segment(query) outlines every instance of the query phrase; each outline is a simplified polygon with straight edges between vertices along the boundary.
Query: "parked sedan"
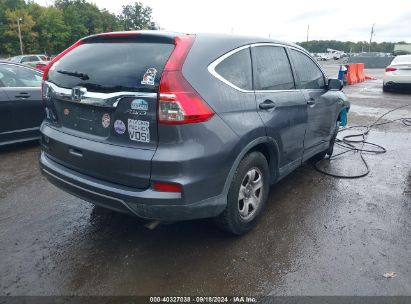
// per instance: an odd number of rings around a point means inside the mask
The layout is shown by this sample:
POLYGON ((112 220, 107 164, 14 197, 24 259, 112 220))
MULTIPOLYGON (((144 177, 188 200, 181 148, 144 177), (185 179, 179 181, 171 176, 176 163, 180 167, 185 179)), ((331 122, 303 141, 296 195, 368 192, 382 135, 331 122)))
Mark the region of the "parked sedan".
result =
POLYGON ((33 67, 38 63, 41 62, 48 61, 47 57, 45 55, 37 54, 34 54, 30 55, 22 55, 13 57, 9 59, 10 61, 15 63, 19 63, 33 67))
POLYGON ((2 145, 31 140, 35 140, 39 138, 39 127, 44 117, 44 110, 41 99, 41 88, 42 72, 23 65, 9 62, 0 62, 0 145, 2 145))
POLYGON ((389 66, 385 69, 385 73, 383 81, 383 92, 391 91, 395 89, 404 88, 411 88, 411 55, 400 55, 395 57, 389 66))

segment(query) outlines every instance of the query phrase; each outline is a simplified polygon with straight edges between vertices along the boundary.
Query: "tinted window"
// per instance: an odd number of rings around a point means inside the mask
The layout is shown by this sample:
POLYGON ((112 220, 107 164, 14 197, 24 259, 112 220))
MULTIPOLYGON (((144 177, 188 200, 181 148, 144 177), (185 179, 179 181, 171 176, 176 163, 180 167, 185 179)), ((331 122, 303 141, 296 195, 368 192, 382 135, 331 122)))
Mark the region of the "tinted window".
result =
POLYGON ((287 55, 283 47, 265 46, 260 46, 253 49, 255 56, 254 55, 255 78, 255 90, 279 90, 294 89, 294 82, 290 65, 287 55))
POLYGON ((42 79, 42 74, 33 70, 17 66, 11 65, 0 65, 0 81, 4 86, 9 87, 40 87, 42 79))
POLYGON ((30 62, 40 61, 39 60, 37 56, 25 56, 21 59, 21 63, 30 62))
POLYGON ((402 56, 398 56, 394 59, 392 63, 411 63, 411 56, 403 55, 402 56))
POLYGON ((252 90, 252 73, 251 60, 249 48, 246 48, 235 53, 225 59, 216 66, 215 71, 225 79, 237 87, 244 90, 252 90))
POLYGON ((174 47, 174 44, 152 43, 122 42, 111 42, 109 43, 90 43, 81 45, 69 53, 53 65, 48 77, 50 81, 61 87, 70 88, 79 85, 85 87, 90 91, 104 92, 125 91, 152 91, 157 89, 163 69, 174 47), (81 73, 87 76, 82 78, 59 73, 63 71, 81 73))
POLYGON ((23 63, 30 62, 30 57, 29 56, 25 56, 21 58, 20 62, 23 63))
POLYGON ((296 72, 299 78, 301 89, 321 89, 325 87, 325 82, 323 74, 317 65, 307 56, 299 51, 291 50, 291 52, 296 72))

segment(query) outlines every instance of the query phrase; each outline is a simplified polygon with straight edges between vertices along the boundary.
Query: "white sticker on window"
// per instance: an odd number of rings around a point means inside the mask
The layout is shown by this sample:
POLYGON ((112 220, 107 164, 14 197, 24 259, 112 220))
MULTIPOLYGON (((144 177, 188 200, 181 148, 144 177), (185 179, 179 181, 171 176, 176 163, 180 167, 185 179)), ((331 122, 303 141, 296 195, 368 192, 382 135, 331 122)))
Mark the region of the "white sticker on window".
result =
POLYGON ((142 142, 150 142, 150 138, 149 123, 148 121, 136 120, 132 119, 128 119, 128 126, 129 136, 130 140, 142 142))
POLYGON ((155 83, 155 79, 157 72, 158 71, 154 68, 149 68, 145 73, 141 82, 141 84, 146 85, 154 85, 155 83))

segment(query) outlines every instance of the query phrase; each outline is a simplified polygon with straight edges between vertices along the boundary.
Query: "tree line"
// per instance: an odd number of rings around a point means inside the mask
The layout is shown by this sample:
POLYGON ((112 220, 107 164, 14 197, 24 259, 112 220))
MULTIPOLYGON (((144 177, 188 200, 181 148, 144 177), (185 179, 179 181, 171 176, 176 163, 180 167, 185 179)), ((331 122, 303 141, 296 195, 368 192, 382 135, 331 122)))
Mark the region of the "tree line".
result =
POLYGON ((384 42, 378 43, 372 41, 371 48, 369 42, 365 41, 354 42, 348 41, 324 40, 311 40, 313 41, 298 42, 297 44, 301 46, 307 50, 312 53, 323 53, 327 52, 327 48, 343 51, 347 53, 353 53, 368 52, 370 48, 372 52, 377 52, 392 53, 394 50, 394 44, 403 44, 407 43, 403 41, 398 43, 390 42, 384 42))
POLYGON ((18 22, 20 26, 24 54, 39 53, 57 54, 82 37, 97 33, 113 31, 151 29, 157 28, 152 18, 152 9, 137 2, 132 5, 124 5, 119 15, 114 14, 105 9, 100 9, 94 4, 81 0, 55 0, 54 5, 45 7, 31 1, 17 0, 0 0, 0 54, 4 56, 20 55, 20 45, 18 33, 18 22))

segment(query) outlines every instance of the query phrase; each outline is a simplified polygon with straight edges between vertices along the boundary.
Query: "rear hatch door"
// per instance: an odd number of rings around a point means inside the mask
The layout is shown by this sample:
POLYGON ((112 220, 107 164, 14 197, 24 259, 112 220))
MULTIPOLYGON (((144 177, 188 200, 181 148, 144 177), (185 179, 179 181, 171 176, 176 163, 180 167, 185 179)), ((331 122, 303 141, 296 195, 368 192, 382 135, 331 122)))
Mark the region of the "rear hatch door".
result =
POLYGON ((138 188, 148 188, 150 179, 151 159, 158 145, 157 124, 157 102, 160 77, 163 69, 174 47, 172 37, 137 35, 106 35, 96 36, 83 40, 81 44, 64 56, 52 66, 45 82, 44 93, 48 113, 47 118, 51 127, 64 133, 79 138, 78 142, 51 140, 47 154, 56 161, 70 168, 104 180, 138 188), (93 141, 99 145, 92 145, 93 141))

